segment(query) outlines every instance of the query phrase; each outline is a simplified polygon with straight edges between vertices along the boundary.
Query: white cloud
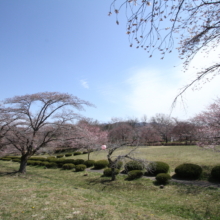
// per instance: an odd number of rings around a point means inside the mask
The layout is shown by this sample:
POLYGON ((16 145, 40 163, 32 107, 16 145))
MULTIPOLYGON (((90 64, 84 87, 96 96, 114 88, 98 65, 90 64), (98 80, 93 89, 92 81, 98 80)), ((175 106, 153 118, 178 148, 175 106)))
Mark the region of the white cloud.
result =
MULTIPOLYGON (((129 79, 126 80, 127 85, 130 87, 130 91, 126 98, 126 101, 131 109, 136 112, 138 118, 145 114, 149 117, 153 116, 157 113, 161 113, 170 114, 171 105, 175 97, 183 86, 184 86, 197 76, 195 74, 197 71, 192 66, 202 67, 202 64, 210 65, 214 59, 218 57, 214 51, 208 58, 204 58, 201 53, 198 55, 191 65, 191 69, 185 73, 179 69, 175 68, 171 70, 162 70, 159 68, 151 69, 147 68, 134 70, 133 71, 129 79)), ((195 89, 195 87, 190 88, 184 93, 183 98, 183 102, 180 100, 178 101, 176 106, 173 111, 172 116, 181 119, 186 119, 192 117, 203 110, 218 96, 220 96, 219 83, 220 78, 217 75, 210 83, 204 84, 203 81, 200 85, 201 89, 195 89)))
POLYGON ((89 86, 87 81, 85 80, 80 80, 81 85, 85 88, 88 89, 89 89, 89 86))

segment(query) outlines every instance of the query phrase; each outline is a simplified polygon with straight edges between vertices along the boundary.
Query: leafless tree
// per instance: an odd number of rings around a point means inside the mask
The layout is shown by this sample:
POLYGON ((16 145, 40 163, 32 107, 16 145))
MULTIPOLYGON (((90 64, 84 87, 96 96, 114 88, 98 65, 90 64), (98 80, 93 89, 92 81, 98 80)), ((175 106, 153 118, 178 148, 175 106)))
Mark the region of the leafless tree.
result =
MULTIPOLYGON (((200 0, 195 1, 193 0, 113 0, 110 6, 109 16, 114 12, 116 16, 116 23, 119 24, 119 15, 124 16, 124 11, 127 19, 126 33, 128 34, 131 47, 136 45, 136 48, 141 48, 145 50, 149 53, 149 57, 152 57, 155 51, 159 51, 160 55, 163 60, 167 53, 171 53, 175 47, 174 39, 178 38, 179 47, 177 47, 180 59, 184 59, 184 70, 188 69, 190 61, 200 52, 203 52, 207 57, 210 51, 215 50, 220 41, 220 1, 210 0, 212 1, 200 0)), ((197 73, 197 77, 184 87, 176 97, 173 104, 186 90, 197 82, 207 77, 211 78, 220 72, 220 63, 216 62, 206 67, 197 73)))
POLYGON ((4 135, 4 144, 6 144, 17 149, 21 154, 21 160, 20 167, 18 172, 25 173, 26 169, 27 160, 39 150, 44 147, 49 146, 59 141, 60 142, 67 140, 71 140, 75 138, 80 138, 76 134, 77 130, 73 123, 75 119, 79 119, 79 115, 75 113, 72 109, 83 110, 83 106, 92 106, 92 104, 86 101, 80 99, 75 96, 69 94, 54 92, 45 92, 43 93, 39 93, 21 96, 15 96, 15 97, 6 99, 0 109, 1 115, 3 117, 5 116, 1 114, 9 114, 16 118, 13 124, 10 124, 10 131, 4 135))

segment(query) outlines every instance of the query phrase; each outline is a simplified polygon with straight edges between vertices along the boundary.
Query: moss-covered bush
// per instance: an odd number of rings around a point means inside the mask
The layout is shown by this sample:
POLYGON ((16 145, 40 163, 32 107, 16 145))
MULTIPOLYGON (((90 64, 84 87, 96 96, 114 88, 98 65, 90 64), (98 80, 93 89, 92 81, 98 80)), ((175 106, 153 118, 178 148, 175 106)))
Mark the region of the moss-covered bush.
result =
POLYGON ((156 179, 159 184, 164 184, 168 183, 171 178, 169 174, 165 173, 160 173, 156 175, 156 179))
POLYGON ((82 164, 77 165, 75 166, 75 170, 76 172, 83 171, 86 169, 86 165, 82 164))
POLYGON ((93 160, 88 160, 83 163, 88 167, 90 167, 94 166, 95 161, 93 160))
POLYGON ((67 153, 66 155, 65 153, 65 157, 69 157, 73 155, 71 153, 67 153))
POLYGON ((177 176, 178 177, 188 179, 195 179, 199 178, 202 172, 202 168, 199 165, 187 163, 186 164, 182 164, 178 166, 175 168, 175 172, 177 176))
MULTIPOLYGON (((106 168, 105 170, 104 168, 103 174, 104 176, 111 177, 112 175, 112 169, 110 168, 106 168)), ((115 169, 114 173, 116 174, 114 175, 118 175, 119 173, 119 169, 115 169)))
POLYGON ((220 181, 220 165, 218 166, 216 166, 212 168, 211 173, 211 177, 219 181, 220 181))
POLYGON ((106 160, 98 160, 100 161, 96 161, 94 164, 94 169, 101 169, 106 168, 109 164, 110 163, 106 160))
POLYGON ((139 170, 131 170, 133 171, 129 171, 128 174, 128 180, 133 180, 139 178, 143 176, 143 171, 139 170))
POLYGON ((74 152, 74 156, 81 155, 83 153, 79 152, 74 152))
POLYGON ((134 170, 143 170, 144 168, 143 164, 137 161, 130 161, 126 163, 124 167, 127 172, 134 170))
POLYGON ((64 156, 65 155, 60 155, 62 154, 55 156, 58 158, 63 158, 64 156))
POLYGON ((147 169, 147 173, 146 174, 155 176, 160 173, 168 173, 169 169, 169 165, 166 163, 159 161, 154 161, 156 162, 152 162, 148 165, 147 169))
POLYGON ((65 170, 70 170, 76 167, 75 166, 75 165, 71 163, 66 163, 68 164, 63 164, 62 168, 65 170))
POLYGON ((81 159, 76 159, 74 162, 75 165, 84 164, 85 160, 81 159))

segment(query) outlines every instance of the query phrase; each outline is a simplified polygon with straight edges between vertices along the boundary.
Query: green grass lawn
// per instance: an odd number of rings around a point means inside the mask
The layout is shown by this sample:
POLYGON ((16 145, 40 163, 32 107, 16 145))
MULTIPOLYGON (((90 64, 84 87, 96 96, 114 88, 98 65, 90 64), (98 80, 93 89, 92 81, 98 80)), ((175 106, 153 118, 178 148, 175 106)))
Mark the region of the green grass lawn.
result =
MULTIPOLYGON (((67 171, 56 169, 45 169, 38 167, 27 166, 27 175, 7 174, 5 172, 11 172, 18 169, 18 163, 0 161, 0 220, 12 220, 17 219, 22 220, 41 219, 52 220, 75 219, 79 220, 84 219, 109 219, 115 220, 128 219, 171 220, 191 219, 200 220, 207 219, 220 220, 220 188, 209 188, 177 184, 171 183, 162 189, 151 180, 144 178, 133 181, 126 181, 124 175, 117 176, 117 181, 113 182, 109 181, 109 178, 101 177, 100 173, 67 171), (88 173, 88 177, 83 175, 88 173)), ((186 146, 170 147, 166 146, 164 147, 141 147, 138 151, 137 156, 154 161, 163 161, 168 163, 173 170, 177 165, 186 162, 190 162, 209 167, 219 164, 220 154, 208 151, 202 151, 193 146, 186 146)), ((106 153, 104 150, 99 153, 92 153, 91 160, 105 159, 106 153)), ((87 155, 81 155, 73 158, 86 158, 87 155)))

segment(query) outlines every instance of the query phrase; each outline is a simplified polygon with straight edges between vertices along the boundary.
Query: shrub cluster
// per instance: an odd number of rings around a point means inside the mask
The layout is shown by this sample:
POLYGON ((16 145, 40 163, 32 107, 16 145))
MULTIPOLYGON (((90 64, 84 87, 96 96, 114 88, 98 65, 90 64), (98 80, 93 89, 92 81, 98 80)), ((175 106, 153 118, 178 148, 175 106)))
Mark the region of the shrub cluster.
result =
MULTIPOLYGON (((103 174, 104 176, 111 177, 112 175, 112 169, 110 168, 106 168, 105 170, 104 168, 103 174)), ((114 173, 116 174, 114 175, 118 175, 119 173, 119 169, 115 169, 114 173)))
POLYGON ((169 174, 165 173, 160 173, 156 175, 156 179, 159 184, 166 184, 171 178, 169 174))
POLYGON ((77 165, 75 166, 75 170, 76 172, 83 171, 86 169, 86 165, 82 164, 77 165))
POLYGON ((93 160, 88 160, 83 163, 88 167, 90 167, 94 166, 95 161, 93 160))
POLYGON ((125 166, 124 165, 126 171, 128 172, 134 170, 143 170, 144 168, 143 164, 137 161, 130 161, 126 163, 125 166))
POLYGON ((94 168, 97 169, 101 169, 106 168, 109 164, 110 163, 106 160, 98 160, 100 161, 96 161, 94 164, 94 168))
POLYGON ((0 160, 5 161, 11 161, 11 158, 3 157, 5 158, 0 158, 0 160))
POLYGON ((177 177, 189 179, 195 179, 199 178, 202 172, 202 168, 198 165, 194 164, 187 163, 179 165, 175 168, 175 172, 177 176, 177 177))
POLYGON ((83 151, 83 154, 88 154, 88 152, 87 151, 83 151))
POLYGON ((169 165, 166 163, 159 161, 154 161, 156 162, 152 162, 148 165, 147 170, 147 174, 150 175, 156 176, 157 174, 162 173, 167 173, 169 170, 169 165))
POLYGON ((66 155, 65 153, 65 157, 69 157, 73 155, 71 153, 67 153, 66 155))
POLYGON ((75 165, 70 163, 66 163, 68 164, 63 164, 62 168, 65 170, 69 170, 75 168, 75 165))
POLYGON ((62 154, 55 156, 58 158, 63 158, 64 156, 65 155, 60 155, 62 154))
POLYGON ((212 168, 211 173, 212 178, 216 179, 216 180, 220 181, 220 165, 218 166, 216 166, 212 168))
POLYGON ((129 171, 128 174, 128 180, 133 180, 139 178, 143 176, 143 171, 139 170, 131 170, 133 171, 129 171))
POLYGON ((74 156, 81 155, 83 153, 79 152, 74 152, 74 156))
POLYGON ((84 164, 85 160, 81 159, 76 159, 74 162, 75 165, 84 164))

